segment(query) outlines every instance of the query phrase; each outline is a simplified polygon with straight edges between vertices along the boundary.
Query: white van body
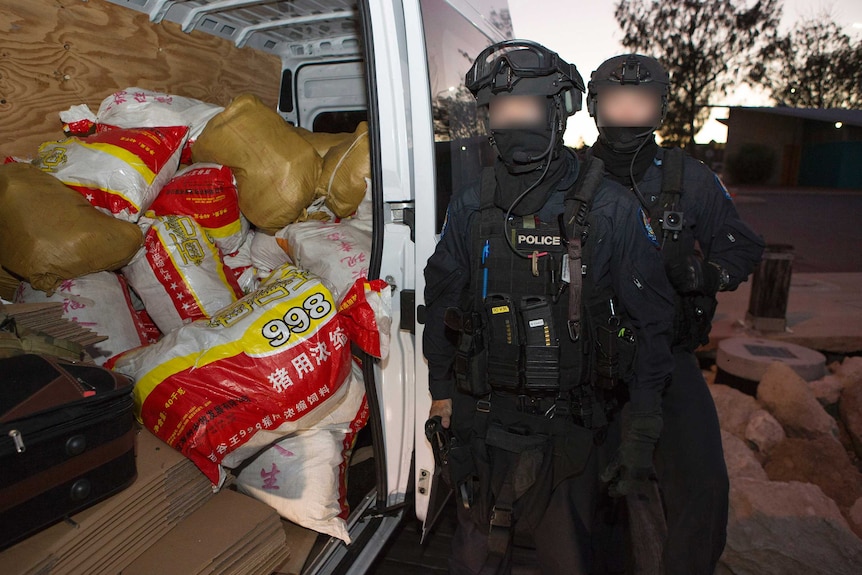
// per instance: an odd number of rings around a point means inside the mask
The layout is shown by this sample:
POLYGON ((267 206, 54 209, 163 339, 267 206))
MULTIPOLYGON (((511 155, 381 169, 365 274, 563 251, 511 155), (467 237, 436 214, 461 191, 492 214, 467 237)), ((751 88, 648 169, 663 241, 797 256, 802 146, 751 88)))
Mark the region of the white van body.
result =
POLYGON ((283 69, 279 112, 286 121, 314 130, 317 119, 344 113, 365 113, 370 124, 372 154, 372 186, 376 206, 374 252, 370 274, 383 278, 393 286, 393 338, 389 357, 366 371, 370 405, 376 409, 371 421, 378 464, 377 486, 352 513, 348 524, 353 543, 348 547, 333 537, 306 565, 303 573, 364 573, 403 518, 412 514, 425 521, 434 462, 423 430, 431 402, 427 387, 428 368, 422 353, 422 325, 412 319, 422 315, 424 284, 423 269, 437 242, 448 194, 440 194, 441 186, 450 192, 478 174, 481 144, 472 99, 463 87, 463 77, 472 60, 483 47, 512 35, 506 0, 185 0, 107 0, 150 15, 151 22, 171 21, 180 24, 185 32, 200 30, 280 57, 283 69), (433 117, 449 104, 446 121, 433 117), (454 118, 458 110, 466 110, 466 118, 454 118))

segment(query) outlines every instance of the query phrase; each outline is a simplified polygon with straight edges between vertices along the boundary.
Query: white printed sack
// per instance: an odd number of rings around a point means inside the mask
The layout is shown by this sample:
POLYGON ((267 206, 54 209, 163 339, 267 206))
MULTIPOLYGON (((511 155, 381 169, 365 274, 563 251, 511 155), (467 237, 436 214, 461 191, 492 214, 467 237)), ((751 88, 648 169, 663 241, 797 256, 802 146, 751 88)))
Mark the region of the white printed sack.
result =
POLYGON ((97 131, 115 128, 149 127, 182 125, 189 127, 189 137, 183 150, 182 163, 191 164, 191 146, 203 130, 209 120, 225 109, 221 106, 204 102, 196 99, 151 91, 136 87, 130 87, 114 93, 103 100, 96 115, 97 131))
POLYGON ((209 317, 243 295, 234 275, 221 261, 218 249, 200 225, 188 216, 157 216, 145 236, 145 245, 122 271, 131 286, 142 300, 149 315, 163 333, 168 333, 195 319, 209 317))
POLYGON ((279 243, 276 237, 262 232, 259 232, 254 235, 250 245, 250 255, 252 263, 256 268, 267 275, 274 270, 286 264, 291 263, 291 259, 279 243))
POLYGON ((217 487, 226 477, 221 465, 232 468, 270 444, 299 429, 308 429, 328 415, 341 401, 346 392, 351 359, 350 342, 377 358, 382 355, 376 311, 387 307, 370 301, 390 299, 389 286, 380 280, 356 282, 339 307, 316 276, 287 265, 269 283, 219 312, 208 320, 198 320, 164 336, 158 343, 127 352, 109 361, 107 365, 136 379, 134 394, 137 417, 149 430, 192 460, 217 487))
POLYGON ((277 241, 297 266, 306 269, 319 276, 334 294, 338 297, 358 278, 367 276, 370 263, 371 245, 371 234, 348 219, 337 224, 311 220, 289 225, 276 234, 277 241))
POLYGON ((342 539, 349 544, 350 540, 345 520, 349 513, 346 498, 346 471, 357 433, 367 422, 369 413, 361 370, 354 361, 348 383, 348 392, 339 405, 325 418, 308 430, 302 430, 272 445, 243 467, 236 479, 238 489, 276 509, 281 516, 301 526, 342 539))
POLYGON ((113 272, 102 271, 61 282, 53 295, 49 296, 42 291, 34 289, 29 283, 21 282, 15 294, 15 303, 33 303, 56 302, 63 304, 63 317, 91 330, 100 335, 109 337, 104 341, 88 346, 87 352, 99 366, 112 356, 149 342, 147 332, 138 315, 133 308, 125 280, 113 272))

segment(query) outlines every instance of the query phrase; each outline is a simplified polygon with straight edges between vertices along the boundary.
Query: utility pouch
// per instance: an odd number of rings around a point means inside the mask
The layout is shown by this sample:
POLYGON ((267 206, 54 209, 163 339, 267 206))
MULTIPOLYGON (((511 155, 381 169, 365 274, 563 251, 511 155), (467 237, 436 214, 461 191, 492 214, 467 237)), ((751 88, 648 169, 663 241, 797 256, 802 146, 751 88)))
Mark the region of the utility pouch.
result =
POLYGON ((621 323, 614 321, 604 325, 599 325, 596 330, 595 346, 596 356, 596 383, 598 387, 605 389, 613 389, 619 382, 628 378, 633 374, 637 348, 635 335, 633 329, 621 323))
POLYGON ((491 389, 514 392, 519 391, 521 387, 522 376, 520 367, 521 355, 521 334, 514 304, 509 296, 505 294, 489 294, 484 301, 485 312, 487 341, 487 381, 491 389))
POLYGON ((524 385, 526 392, 555 393, 559 392, 560 370, 560 352, 559 341, 554 328, 552 310, 549 300, 541 296, 526 296, 521 299, 520 310, 524 335, 524 385))
POLYGON ((480 314, 473 312, 464 312, 457 308, 447 308, 445 320, 446 324, 459 332, 459 339, 453 367, 456 388, 459 392, 475 396, 482 396, 490 392, 486 379, 488 359, 488 351, 484 339, 484 328, 480 314))

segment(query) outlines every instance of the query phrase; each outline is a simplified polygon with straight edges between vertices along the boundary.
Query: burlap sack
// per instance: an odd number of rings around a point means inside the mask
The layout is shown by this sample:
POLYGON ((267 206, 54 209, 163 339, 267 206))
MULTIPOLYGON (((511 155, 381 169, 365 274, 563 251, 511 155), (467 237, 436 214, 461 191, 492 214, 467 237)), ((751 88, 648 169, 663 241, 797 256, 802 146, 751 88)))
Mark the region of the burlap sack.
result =
POLYGON ((320 173, 322 161, 316 150, 273 110, 269 108, 253 95, 245 94, 238 97, 221 113, 211 119, 192 147, 193 162, 210 162, 229 166, 233 171, 237 182, 240 210, 255 226, 271 234, 296 220, 313 199, 315 184, 320 173))
POLYGON ((370 158, 368 128, 367 122, 361 122, 353 133, 341 143, 331 148, 326 154, 315 192, 315 197, 325 197, 327 206, 337 217, 346 217, 355 212, 366 191, 366 178, 370 178, 370 158))
POLYGON ((67 187, 54 177, 29 164, 13 163, 0 166, 0 264, 10 272, 29 281, 34 288, 50 293, 64 280, 103 270, 115 270, 126 264, 142 245, 142 233, 137 225, 119 220, 96 209, 79 193, 67 187))
POLYGON ((332 148, 340 144, 351 136, 351 134, 342 132, 337 133, 321 132, 313 132, 301 127, 295 127, 296 131, 309 143, 314 147, 317 152, 322 158, 326 156, 327 152, 332 148))

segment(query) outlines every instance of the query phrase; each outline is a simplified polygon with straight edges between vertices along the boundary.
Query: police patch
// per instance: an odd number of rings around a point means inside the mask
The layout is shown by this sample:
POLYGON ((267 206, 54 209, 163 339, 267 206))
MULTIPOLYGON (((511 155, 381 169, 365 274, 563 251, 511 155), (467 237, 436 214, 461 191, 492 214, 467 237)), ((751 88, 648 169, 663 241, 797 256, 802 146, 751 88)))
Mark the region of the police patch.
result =
POLYGON ((659 243, 657 237, 643 208, 639 208, 639 212, 645 235, 656 247, 659 247, 659 243))
POLYGON ((714 174, 715 181, 717 186, 723 193, 727 199, 732 201, 732 198, 727 189, 717 174, 714 174))

